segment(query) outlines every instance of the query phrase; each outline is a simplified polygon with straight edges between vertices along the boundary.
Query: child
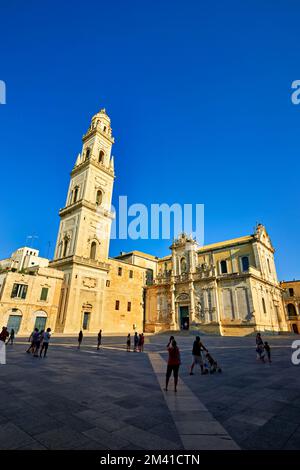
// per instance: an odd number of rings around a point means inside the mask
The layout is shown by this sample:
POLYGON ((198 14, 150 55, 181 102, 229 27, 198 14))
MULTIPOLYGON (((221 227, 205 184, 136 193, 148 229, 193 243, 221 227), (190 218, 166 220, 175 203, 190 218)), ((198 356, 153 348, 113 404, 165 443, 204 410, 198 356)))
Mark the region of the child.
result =
POLYGON ((269 344, 267 343, 269 342, 264 342, 264 350, 266 351, 268 359, 268 362, 271 363, 271 349, 269 344))
POLYGON ((219 367, 217 363, 209 353, 207 351, 206 356, 206 358, 209 364, 210 372, 211 374, 218 371, 218 372, 222 372, 221 368, 219 367))

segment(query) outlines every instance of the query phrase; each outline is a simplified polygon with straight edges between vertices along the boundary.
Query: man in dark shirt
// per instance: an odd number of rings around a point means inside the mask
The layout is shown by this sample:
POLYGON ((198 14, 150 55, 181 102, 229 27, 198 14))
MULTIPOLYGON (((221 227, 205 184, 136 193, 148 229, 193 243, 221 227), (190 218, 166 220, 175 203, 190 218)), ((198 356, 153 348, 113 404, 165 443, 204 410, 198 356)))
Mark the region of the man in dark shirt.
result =
POLYGON ((7 331, 7 327, 3 327, 1 332, 0 335, 0 340, 4 342, 5 343, 8 336, 9 336, 9 332, 7 331))
POLYGON ((193 369, 195 365, 195 364, 199 364, 201 369, 201 374, 204 374, 204 369, 202 355, 201 351, 203 350, 207 352, 209 352, 208 351, 202 343, 199 336, 196 336, 196 338, 193 344, 193 351, 192 349, 193 361, 190 371, 190 375, 194 375, 193 373, 193 369))

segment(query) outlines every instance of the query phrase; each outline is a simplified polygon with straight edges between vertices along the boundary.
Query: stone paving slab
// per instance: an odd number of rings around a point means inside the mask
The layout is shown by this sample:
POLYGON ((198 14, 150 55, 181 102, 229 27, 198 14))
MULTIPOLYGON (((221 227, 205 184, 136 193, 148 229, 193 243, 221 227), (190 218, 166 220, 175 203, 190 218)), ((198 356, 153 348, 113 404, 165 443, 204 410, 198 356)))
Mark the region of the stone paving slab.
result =
MULTIPOLYGON (((172 393, 170 389, 168 392, 164 391, 164 395, 166 403, 171 413, 182 442, 185 449, 204 450, 212 449, 217 450, 239 450, 238 446, 232 439, 224 428, 208 411, 204 405, 190 390, 180 378, 178 381, 178 389, 177 393, 172 393), (189 412, 200 412, 205 413, 205 421, 192 420, 184 413, 189 412), (182 417, 180 421, 176 419, 178 415, 182 417)), ((149 356, 153 369, 157 376, 162 390, 164 390, 165 384, 166 363, 158 353, 150 353, 149 356)))

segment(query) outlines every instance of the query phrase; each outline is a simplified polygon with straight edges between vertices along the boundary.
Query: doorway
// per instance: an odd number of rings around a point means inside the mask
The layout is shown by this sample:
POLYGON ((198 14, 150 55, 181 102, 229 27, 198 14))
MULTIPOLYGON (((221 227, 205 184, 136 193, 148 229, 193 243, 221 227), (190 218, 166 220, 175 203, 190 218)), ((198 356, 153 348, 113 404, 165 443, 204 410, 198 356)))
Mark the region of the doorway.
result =
POLYGON ((43 317, 37 316, 35 322, 34 328, 37 328, 39 331, 44 330, 45 330, 47 318, 45 317, 43 317))
POLYGON ((13 328, 16 335, 17 334, 20 328, 22 317, 21 315, 9 315, 7 326, 7 328, 9 332, 10 333, 13 328))
POLYGON ((294 333, 299 334, 299 332, 298 327, 296 323, 293 323, 292 325, 292 329, 294 333))
POLYGON ((187 306, 181 306, 179 307, 180 315, 180 325, 181 329, 186 330, 190 329, 189 328, 189 307, 187 306))

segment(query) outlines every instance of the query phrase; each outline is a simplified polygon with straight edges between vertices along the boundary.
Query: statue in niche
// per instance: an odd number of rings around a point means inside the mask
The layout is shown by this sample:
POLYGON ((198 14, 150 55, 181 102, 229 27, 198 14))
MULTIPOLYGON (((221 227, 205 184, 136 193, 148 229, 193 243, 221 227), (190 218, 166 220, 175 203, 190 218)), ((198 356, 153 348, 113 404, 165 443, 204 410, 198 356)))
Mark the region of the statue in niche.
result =
POLYGON ((181 260, 181 272, 182 274, 186 273, 187 269, 186 260, 184 257, 181 260))

